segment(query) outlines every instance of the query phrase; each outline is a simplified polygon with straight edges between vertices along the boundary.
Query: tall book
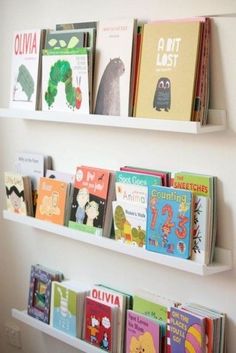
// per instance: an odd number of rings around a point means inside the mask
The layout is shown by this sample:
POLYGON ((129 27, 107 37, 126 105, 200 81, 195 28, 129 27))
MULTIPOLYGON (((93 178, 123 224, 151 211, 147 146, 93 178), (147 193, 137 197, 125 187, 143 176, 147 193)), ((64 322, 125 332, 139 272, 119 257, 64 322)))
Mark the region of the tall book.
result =
POLYGON ((161 341, 160 326, 158 321, 154 319, 141 314, 135 312, 131 310, 127 310, 127 317, 126 340, 126 352, 144 352, 157 353, 161 353, 161 341))
POLYGON ((201 27, 200 21, 161 21, 145 24, 143 30, 140 65, 137 86, 136 108, 135 116, 139 117, 156 118, 170 120, 183 120, 190 121, 192 118, 198 64, 201 27))
POLYGON ((41 73, 41 51, 44 41, 45 31, 40 29, 34 29, 30 30, 15 31, 13 36, 12 59, 11 77, 9 106, 10 108, 32 110, 40 109, 41 73))
POLYGON ((148 204, 147 219, 146 242, 146 249, 152 251, 168 255, 184 258, 189 258, 191 254, 192 232, 193 197, 191 191, 159 186, 151 186, 149 189, 148 204))
POLYGON ((69 223, 69 227, 75 229, 98 235, 103 235, 103 231, 105 219, 109 185, 110 171, 106 169, 99 168, 88 166, 78 166, 76 169, 72 204, 71 207, 71 211, 69 223))
POLYGON ((102 20, 98 22, 97 29, 96 51, 94 81, 94 113, 96 114, 107 115, 126 116, 130 115, 132 108, 133 81, 133 67, 132 63, 133 47, 135 51, 136 29, 136 20, 132 19, 114 19, 110 20, 102 20))

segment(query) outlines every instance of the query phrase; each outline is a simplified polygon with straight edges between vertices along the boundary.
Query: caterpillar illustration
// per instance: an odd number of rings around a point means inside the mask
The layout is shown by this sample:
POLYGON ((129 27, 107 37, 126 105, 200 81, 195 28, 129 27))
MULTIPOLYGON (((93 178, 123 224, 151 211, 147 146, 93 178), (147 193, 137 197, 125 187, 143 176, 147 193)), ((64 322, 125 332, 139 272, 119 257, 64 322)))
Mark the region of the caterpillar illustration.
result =
POLYGON ((81 105, 82 99, 82 93, 79 84, 77 87, 73 87, 72 80, 72 70, 69 62, 65 60, 59 60, 51 67, 50 74, 48 84, 48 88, 44 96, 49 108, 51 107, 55 100, 55 98, 58 92, 57 87, 59 82, 65 83, 65 92, 66 98, 69 108, 74 109, 74 108, 79 109, 81 105))

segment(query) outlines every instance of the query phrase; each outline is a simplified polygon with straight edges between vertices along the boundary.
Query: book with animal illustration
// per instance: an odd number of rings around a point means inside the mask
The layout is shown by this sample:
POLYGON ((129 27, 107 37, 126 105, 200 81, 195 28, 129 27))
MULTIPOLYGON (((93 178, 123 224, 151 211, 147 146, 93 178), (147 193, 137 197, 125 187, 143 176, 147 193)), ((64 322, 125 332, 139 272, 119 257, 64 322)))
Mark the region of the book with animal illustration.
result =
POLYGON ((82 329, 84 317, 84 305, 85 297, 89 292, 89 288, 74 281, 67 280, 60 282, 54 281, 52 282, 51 301, 51 308, 50 325, 57 329, 62 331, 69 335, 80 338, 82 337, 82 329))
POLYGON ((45 323, 49 324, 50 320, 51 291, 51 285, 54 280, 59 282, 63 280, 63 273, 46 267, 39 264, 31 266, 30 276, 29 291, 27 311, 29 315, 45 323))
POLYGON ((171 307, 170 312, 170 332, 171 352, 174 353, 193 352, 204 353, 206 352, 205 331, 205 318, 203 317, 180 308, 175 308, 171 307))
POLYGON ((19 109, 34 110, 39 109, 41 84, 41 49, 43 45, 45 35, 45 31, 40 29, 34 29, 28 30, 15 31, 13 35, 12 57, 11 72, 10 94, 9 105, 10 108, 19 109))
POLYGON ((95 346, 105 350, 113 353, 117 353, 117 334, 116 336, 117 328, 117 306, 110 304, 101 302, 88 296, 85 299, 85 309, 84 332, 84 340, 95 346))
POLYGON ((96 114, 106 115, 125 116, 129 115, 132 107, 132 103, 131 99, 133 82, 133 68, 132 61, 133 47, 135 51, 136 29, 136 20, 132 19, 113 19, 111 20, 102 20, 98 22, 97 28, 96 51, 94 81, 94 107, 93 112, 96 114))
POLYGON ((69 194, 68 193, 68 183, 61 180, 54 179, 50 178, 42 177, 41 176, 39 186, 38 197, 36 209, 36 218, 50 222, 62 225, 66 224, 65 223, 66 211, 68 198, 69 194))
POLYGON ((145 247, 146 237, 146 232, 147 216, 146 207, 139 206, 128 202, 118 201, 113 201, 113 215, 115 236, 115 240, 120 241, 126 244, 141 247, 145 247))
POLYGON ((151 186, 149 189, 147 216, 146 245, 146 249, 152 251, 182 258, 189 258, 191 254, 192 230, 193 195, 191 191, 159 186, 151 186))
POLYGON ((111 304, 117 306, 117 353, 123 353, 124 337, 125 329, 126 315, 126 311, 127 307, 126 306, 127 296, 124 294, 120 292, 110 288, 100 285, 95 285, 91 288, 90 293, 90 297, 95 299, 104 303, 111 304))
POLYGON ((137 92, 135 112, 135 117, 156 118, 170 120, 183 120, 190 121, 192 118, 194 100, 199 52, 199 44, 201 28, 201 21, 184 21, 177 20, 175 21, 160 21, 144 24, 141 54, 137 88, 137 92))
POLYGON ((161 347, 161 341, 160 326, 158 321, 152 318, 139 313, 137 313, 131 310, 128 310, 127 313, 126 339, 126 352, 144 352, 157 353, 162 352, 161 347))
POLYGON ((5 188, 6 198, 6 208, 10 211, 19 214, 24 215, 33 216, 33 205, 32 188, 32 184, 30 176, 23 176, 19 173, 5 172, 4 175, 5 188))
POLYGON ((64 111, 73 112, 79 114, 89 114, 90 110, 89 99, 89 79, 88 56, 86 48, 73 48, 71 49, 68 48, 64 49, 43 49, 42 68, 42 111, 64 111))
POLYGON ((173 187, 187 190, 191 190, 195 196, 194 205, 193 234, 192 259, 203 264, 209 264, 212 260, 215 248, 216 226, 216 177, 208 175, 186 172, 177 172, 174 174, 173 187))
POLYGON ((78 166, 76 169, 74 187, 70 218, 69 223, 69 227, 75 229, 102 236, 105 219, 105 214, 107 202, 110 174, 110 170, 88 166, 78 166))

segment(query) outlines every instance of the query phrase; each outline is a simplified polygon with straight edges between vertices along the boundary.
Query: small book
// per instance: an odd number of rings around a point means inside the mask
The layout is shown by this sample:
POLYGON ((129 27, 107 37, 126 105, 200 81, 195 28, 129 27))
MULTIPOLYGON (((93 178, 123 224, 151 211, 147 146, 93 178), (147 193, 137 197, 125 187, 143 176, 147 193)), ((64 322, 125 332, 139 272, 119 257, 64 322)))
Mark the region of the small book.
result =
POLYGON ((55 328, 64 332, 69 335, 80 338, 82 337, 82 330, 84 315, 84 305, 85 297, 90 292, 88 287, 74 281, 67 280, 62 282, 52 281, 51 307, 51 311, 50 324, 55 328))
POLYGON ((28 303, 27 310, 29 315, 45 323, 49 324, 50 318, 51 289, 52 281, 63 281, 63 276, 62 272, 51 269, 46 267, 39 264, 31 265, 29 290, 28 303))
POLYGON ((42 177, 40 180, 39 188, 37 205, 36 210, 36 218, 57 224, 64 225, 66 220, 66 209, 68 202, 69 193, 68 192, 68 183, 60 180, 50 178, 42 177))
POLYGON ((113 353, 117 353, 117 334, 116 336, 117 328, 117 306, 110 304, 106 304, 99 301, 90 297, 86 297, 85 302, 85 309, 84 332, 84 340, 95 346, 105 350, 113 353))
POLYGON ((6 206, 9 211, 19 214, 24 215, 33 216, 34 213, 33 210, 32 184, 30 176, 22 176, 21 174, 9 172, 5 172, 4 175, 5 184, 6 200, 7 204, 6 206))
POLYGON ((11 79, 10 90, 10 95, 9 108, 19 109, 34 110, 40 109, 41 78, 41 50, 43 46, 45 34, 45 31, 40 29, 15 31, 13 36, 12 59, 11 79))

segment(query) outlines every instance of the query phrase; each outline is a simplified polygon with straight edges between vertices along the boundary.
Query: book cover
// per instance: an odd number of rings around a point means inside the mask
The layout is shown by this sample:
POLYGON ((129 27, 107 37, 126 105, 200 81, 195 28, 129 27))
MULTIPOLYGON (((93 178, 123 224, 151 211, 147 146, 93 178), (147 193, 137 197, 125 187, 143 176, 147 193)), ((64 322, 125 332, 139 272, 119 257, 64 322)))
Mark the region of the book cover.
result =
POLYGON ((205 353, 205 319, 195 314, 191 313, 179 308, 171 308, 170 315, 170 330, 171 352, 174 353, 192 352, 195 353, 205 353))
POLYGON ((130 100, 133 82, 132 77, 132 57, 136 26, 136 21, 133 19, 113 19, 111 20, 102 20, 98 22, 97 28, 96 51, 94 81, 94 113, 96 114, 122 116, 128 116, 130 112, 132 102, 130 100))
POLYGON ((145 207, 138 206, 131 203, 119 201, 113 201, 113 215, 115 236, 115 240, 120 241, 126 244, 141 247, 145 247, 146 239, 147 212, 145 207))
POLYGON ((140 64, 137 88, 136 110, 135 117, 141 117, 156 118, 170 120, 183 120, 190 121, 192 117, 194 97, 195 97, 195 84, 199 50, 200 26, 200 21, 160 21, 151 23, 144 24, 140 64))
POLYGON ((84 339, 91 344, 96 346, 109 352, 115 353, 117 352, 116 341, 116 319, 117 307, 110 304, 106 304, 94 299, 90 297, 85 297, 85 330, 84 339))
POLYGON ((5 186, 6 198, 6 208, 10 211, 19 214, 33 216, 33 204, 32 193, 31 180, 29 176, 22 176, 21 174, 9 172, 5 172, 4 175, 5 186))
POLYGON ((146 249, 152 251, 182 258, 189 258, 191 254, 192 230, 192 222, 193 202, 192 191, 184 190, 160 186, 151 186, 149 190, 147 216, 146 245, 146 249))
POLYGON ((60 281, 63 279, 63 275, 60 271, 56 271, 41 265, 37 264, 31 266, 29 291, 27 311, 29 315, 39 320, 49 324, 50 318, 51 291, 51 287, 52 281, 60 281))
POLYGON ((80 284, 72 281, 67 281, 59 282, 56 281, 52 282, 51 305, 51 312, 50 323, 53 327, 66 333, 72 336, 81 338, 82 332, 82 327, 84 316, 84 303, 85 297, 88 293, 88 289, 83 288, 80 284))
POLYGON ((28 30, 16 31, 13 36, 12 59, 10 93, 9 108, 19 109, 34 110, 38 109, 40 91, 41 77, 41 50, 43 42, 44 31, 39 29, 28 30))
POLYGON ((36 210, 36 218, 50 222, 62 225, 66 224, 65 223, 65 211, 67 206, 68 194, 67 190, 69 185, 65 182, 60 180, 50 178, 42 177, 40 180, 36 210))
POLYGON ((86 40, 87 34, 84 30, 76 30, 70 29, 72 30, 63 30, 59 31, 53 30, 48 30, 46 34, 45 45, 44 49, 59 49, 64 48, 62 49, 69 48, 67 49, 78 48, 82 48, 86 46, 87 42, 86 40))
POLYGON ((68 111, 80 114, 89 114, 90 110, 89 101, 89 78, 88 59, 87 48, 73 48, 71 49, 47 49, 43 50, 42 67, 42 111, 68 111))
POLYGON ((127 313, 127 317, 126 340, 126 352, 140 352, 157 353, 161 353, 160 344, 161 346, 160 327, 158 321, 146 316, 135 312, 128 309, 127 313))
POLYGON ((141 186, 145 186, 147 187, 151 185, 162 185, 162 181, 160 176, 157 176, 151 175, 135 172, 128 172, 120 170, 121 171, 116 171, 116 181, 117 183, 130 184, 141 186))
POLYGON ((90 293, 90 297, 95 299, 104 303, 111 304, 117 306, 117 352, 119 353, 123 353, 124 337, 126 317, 126 295, 114 289, 99 285, 94 285, 91 289, 90 293))
POLYGON ((157 176, 155 177, 160 177, 162 181, 161 185, 166 186, 170 186, 170 172, 159 170, 152 169, 139 167, 133 166, 125 166, 120 168, 121 171, 125 171, 129 172, 138 173, 146 175, 157 176))
POLYGON ((102 231, 104 223, 105 212, 107 201, 109 182, 110 174, 110 170, 86 166, 78 166, 76 169, 72 204, 71 207, 71 211, 69 223, 69 227, 91 233, 93 234, 102 235, 102 231))

